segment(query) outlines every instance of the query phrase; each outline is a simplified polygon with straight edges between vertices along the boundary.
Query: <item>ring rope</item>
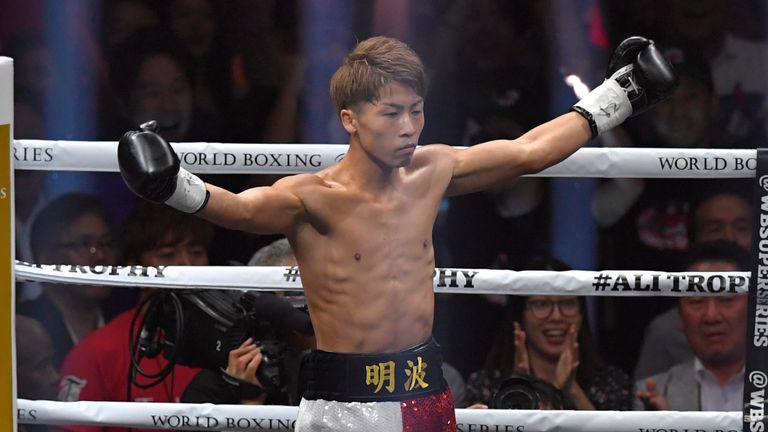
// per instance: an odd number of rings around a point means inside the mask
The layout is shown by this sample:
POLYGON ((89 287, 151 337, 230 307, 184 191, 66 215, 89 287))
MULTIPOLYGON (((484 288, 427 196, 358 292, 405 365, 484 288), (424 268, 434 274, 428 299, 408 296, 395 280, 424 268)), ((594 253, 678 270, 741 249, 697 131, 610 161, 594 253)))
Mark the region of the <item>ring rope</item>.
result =
MULTIPOLYGON (((18 399, 18 422, 26 424, 74 425, 91 425, 140 428, 172 428, 176 430, 293 430, 298 408, 293 406, 216 405, 210 404, 120 402, 61 402, 18 399)), ((741 430, 741 412, 622 411, 568 411, 456 409, 457 427, 458 431, 516 431, 535 432, 553 431, 634 432, 643 431, 666 432, 735 432, 741 430)))
MULTIPOLYGON (((550 177, 657 178, 746 178, 755 176, 756 150, 726 149, 611 148, 586 147, 580 149, 560 163, 531 176, 550 177)), ((342 159, 349 145, 335 144, 248 144, 185 142, 172 144, 183 165, 189 171, 200 174, 292 174, 317 171, 332 165, 342 159)), ((16 169, 43 170, 117 172, 116 142, 32 140, 14 140, 14 164, 16 169)))
MULTIPOLYGON (((518 271, 491 269, 471 269, 437 268, 433 276, 434 291, 440 293, 479 294, 549 295, 660 296, 677 297, 703 295, 727 295, 748 292, 750 272, 679 272, 675 273, 630 271, 518 271)), ((39 265, 16 261, 15 271, 16 279, 59 283, 164 288, 208 288, 270 291, 276 290, 302 291, 299 267, 217 266, 125 266, 39 265), (254 281, 258 281, 259 287, 254 287, 254 281)))

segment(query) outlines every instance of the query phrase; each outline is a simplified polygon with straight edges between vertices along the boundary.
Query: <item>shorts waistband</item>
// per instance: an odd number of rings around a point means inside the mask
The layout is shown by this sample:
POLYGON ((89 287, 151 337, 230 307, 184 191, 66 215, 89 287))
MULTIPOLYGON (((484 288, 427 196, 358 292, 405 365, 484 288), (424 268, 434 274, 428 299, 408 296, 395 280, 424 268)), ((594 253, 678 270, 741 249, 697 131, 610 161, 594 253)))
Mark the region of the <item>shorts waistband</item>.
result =
POLYGON ((304 390, 303 397, 310 400, 319 399, 347 402, 370 402, 407 400, 438 393, 444 390, 446 386, 442 373, 442 357, 439 344, 431 337, 425 342, 405 351, 392 353, 360 354, 336 353, 313 349, 302 361, 302 375, 304 382, 304 390))

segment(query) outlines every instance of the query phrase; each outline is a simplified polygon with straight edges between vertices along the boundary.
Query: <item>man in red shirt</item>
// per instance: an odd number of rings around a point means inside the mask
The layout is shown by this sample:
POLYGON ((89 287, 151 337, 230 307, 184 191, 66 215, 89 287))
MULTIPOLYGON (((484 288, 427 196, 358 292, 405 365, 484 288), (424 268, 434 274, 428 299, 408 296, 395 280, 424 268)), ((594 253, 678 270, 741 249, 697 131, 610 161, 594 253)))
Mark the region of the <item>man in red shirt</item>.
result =
MULTIPOLYGON (((149 402, 178 402, 187 385, 199 369, 176 365, 167 377, 156 384, 145 388, 152 381, 138 374, 129 388, 131 369, 131 357, 129 351, 129 330, 138 306, 123 313, 84 339, 69 353, 62 366, 59 399, 63 401, 126 401, 149 402)), ((168 207, 141 202, 126 220, 120 239, 125 261, 129 264, 137 264, 149 266, 172 265, 208 265, 208 248, 213 237, 213 229, 210 224, 196 217, 179 212, 168 207)), ((143 357, 138 364, 146 375, 157 374, 168 365, 168 360, 161 354, 153 358, 143 357)), ((79 432, 103 431, 108 432, 124 431, 124 428, 83 426, 60 426, 65 430, 79 432)), ((152 293, 151 289, 141 289, 143 298, 152 293)))

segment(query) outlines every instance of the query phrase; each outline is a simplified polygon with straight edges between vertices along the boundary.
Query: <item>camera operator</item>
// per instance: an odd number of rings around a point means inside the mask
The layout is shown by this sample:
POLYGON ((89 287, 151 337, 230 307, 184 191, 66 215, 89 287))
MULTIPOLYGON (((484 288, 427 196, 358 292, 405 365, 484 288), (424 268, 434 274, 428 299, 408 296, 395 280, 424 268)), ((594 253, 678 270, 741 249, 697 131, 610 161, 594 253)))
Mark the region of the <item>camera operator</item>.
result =
MULTIPOLYGON (((279 368, 284 371, 285 382, 278 388, 270 388, 259 380, 258 372, 263 363, 264 357, 261 345, 250 336, 237 348, 229 352, 226 369, 222 371, 207 368, 202 370, 191 382, 182 396, 182 401, 192 403, 245 404, 295 404, 299 399, 297 395, 297 382, 299 358, 304 351, 314 346, 314 337, 299 332, 273 328, 274 334, 286 342, 287 348, 281 352, 279 368)), ((247 264, 255 266, 275 266, 290 267, 298 265, 287 239, 280 239, 258 250, 247 264)), ((278 291, 275 295, 283 301, 287 301, 284 293, 278 291)), ((257 303, 261 296, 270 296, 274 295, 269 293, 263 293, 254 299, 257 303)), ((294 301, 300 301, 304 296, 290 296, 294 301)), ((275 301, 266 297, 262 297, 263 300, 275 301)))

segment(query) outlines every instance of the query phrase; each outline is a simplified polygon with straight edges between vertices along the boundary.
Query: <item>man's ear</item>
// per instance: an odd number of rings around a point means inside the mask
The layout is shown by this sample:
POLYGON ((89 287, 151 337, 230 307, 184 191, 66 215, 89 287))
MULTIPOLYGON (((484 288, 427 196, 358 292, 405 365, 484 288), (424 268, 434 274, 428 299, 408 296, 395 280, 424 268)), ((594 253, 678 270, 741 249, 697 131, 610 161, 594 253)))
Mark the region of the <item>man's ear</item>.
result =
POLYGON ((343 126, 348 133, 351 134, 355 133, 357 130, 356 123, 356 118, 355 114, 351 109, 345 108, 340 111, 340 117, 343 126))

